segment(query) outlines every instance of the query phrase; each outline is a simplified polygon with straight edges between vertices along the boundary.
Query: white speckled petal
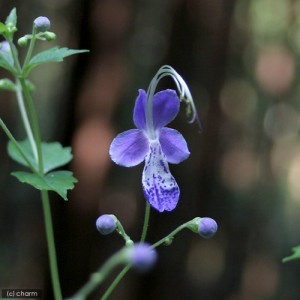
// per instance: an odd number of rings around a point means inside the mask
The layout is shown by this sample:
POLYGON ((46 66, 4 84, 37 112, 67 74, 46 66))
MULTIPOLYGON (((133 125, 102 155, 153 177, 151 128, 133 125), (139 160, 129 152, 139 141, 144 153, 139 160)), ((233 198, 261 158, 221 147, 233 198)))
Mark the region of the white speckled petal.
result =
POLYGON ((158 141, 151 141, 150 145, 150 149, 145 159, 145 166, 143 171, 142 182, 143 186, 144 194, 151 206, 160 212, 167 211, 171 211, 175 208, 177 204, 179 199, 180 191, 178 186, 174 178, 170 172, 166 157, 162 151, 160 145, 158 141))

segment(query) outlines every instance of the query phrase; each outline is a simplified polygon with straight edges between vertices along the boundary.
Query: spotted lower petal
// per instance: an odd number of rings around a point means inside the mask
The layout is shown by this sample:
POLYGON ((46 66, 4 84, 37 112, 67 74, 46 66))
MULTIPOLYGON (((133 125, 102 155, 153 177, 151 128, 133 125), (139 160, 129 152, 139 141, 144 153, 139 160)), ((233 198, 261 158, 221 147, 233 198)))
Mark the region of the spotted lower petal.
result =
POLYGON ((155 141, 150 143, 150 149, 145 159, 145 165, 143 173, 142 180, 144 194, 151 206, 160 212, 167 211, 171 211, 175 208, 177 204, 179 199, 180 191, 178 186, 174 178, 170 172, 166 157, 162 151, 159 142, 155 141))

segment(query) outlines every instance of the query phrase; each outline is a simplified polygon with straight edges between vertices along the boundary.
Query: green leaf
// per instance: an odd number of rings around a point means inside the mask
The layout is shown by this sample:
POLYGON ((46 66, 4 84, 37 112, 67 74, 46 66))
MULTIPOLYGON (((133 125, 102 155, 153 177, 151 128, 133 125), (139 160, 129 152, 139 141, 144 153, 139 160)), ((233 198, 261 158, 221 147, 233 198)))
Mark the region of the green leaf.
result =
POLYGON ((294 252, 293 254, 282 259, 282 263, 283 261, 284 263, 290 261, 300 259, 300 244, 299 246, 293 247, 292 250, 294 252))
POLYGON ((74 185, 78 180, 74 177, 73 178, 73 173, 69 171, 57 171, 49 173, 43 177, 32 173, 24 172, 18 171, 20 172, 13 172, 12 175, 16 177, 20 182, 29 184, 35 188, 40 190, 44 190, 53 191, 59 194, 64 200, 68 200, 67 197, 67 191, 73 189, 74 185))
POLYGON ((6 19, 5 23, 6 27, 6 33, 11 36, 12 36, 15 31, 17 31, 17 12, 16 8, 13 8, 10 12, 7 18, 6 19))
POLYGON ((6 17, 6 21, 5 24, 7 25, 11 25, 16 26, 17 24, 17 19, 16 8, 13 8, 10 12, 7 18, 6 17))
POLYGON ((0 34, 2 34, 6 32, 7 28, 5 24, 1 22, 0 23, 0 34))
POLYGON ((13 59, 10 53, 7 53, 3 51, 1 51, 0 54, 0 67, 1 67, 7 70, 16 76, 17 72, 15 69, 13 59))
POLYGON ((59 62, 63 61, 64 58, 72 55, 87 52, 89 52, 89 50, 78 50, 70 49, 63 47, 62 48, 58 47, 54 47, 47 50, 41 52, 37 54, 33 57, 32 58, 26 67, 26 69, 25 73, 28 74, 32 69, 41 64, 51 62, 59 62))
MULTIPOLYGON (((43 158, 44 174, 54 169, 62 166, 66 164, 72 160, 71 147, 63 147, 58 141, 53 143, 42 143, 42 154, 43 158)), ((15 146, 12 142, 8 142, 8 153, 11 158, 15 161, 19 163, 24 166, 29 167, 28 165, 15 146)), ((28 140, 23 140, 25 141, 18 142, 23 151, 26 155, 28 159, 37 171, 38 167, 37 162, 35 161, 31 146, 28 140)))

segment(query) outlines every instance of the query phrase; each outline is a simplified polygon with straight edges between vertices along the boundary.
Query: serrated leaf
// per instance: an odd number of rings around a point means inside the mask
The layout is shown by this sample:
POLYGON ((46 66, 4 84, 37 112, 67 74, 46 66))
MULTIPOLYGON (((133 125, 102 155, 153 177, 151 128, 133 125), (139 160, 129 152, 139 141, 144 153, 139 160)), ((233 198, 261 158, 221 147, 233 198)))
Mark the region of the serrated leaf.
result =
POLYGON ((299 246, 293 247, 292 250, 294 252, 293 254, 282 259, 282 263, 283 261, 284 263, 290 261, 300 259, 300 244, 299 246))
POLYGON ((26 172, 18 171, 11 174, 16 177, 20 182, 28 184, 39 190, 44 190, 53 191, 59 194, 64 200, 68 200, 67 197, 67 191, 73 189, 74 185, 78 180, 74 177, 73 178, 73 173, 69 171, 57 171, 49 173, 43 177, 36 174, 26 172))
POLYGON ((12 24, 10 25, 16 26, 17 22, 17 19, 16 8, 13 8, 10 12, 7 18, 6 17, 6 21, 5 24, 7 25, 12 24))
POLYGON ((7 53, 3 51, 1 51, 0 54, 0 67, 1 67, 7 70, 13 74, 17 74, 16 70, 15 69, 13 59, 9 52, 7 53))
POLYGON ((65 47, 59 48, 61 47, 54 47, 47 50, 41 52, 37 54, 33 57, 32 58, 26 68, 26 75, 29 72, 35 67, 41 64, 51 62, 61 62, 65 58, 72 55, 86 52, 90 52, 87 50, 79 50, 69 49, 65 47))
MULTIPOLYGON (((62 166, 66 164, 72 160, 71 147, 63 147, 58 141, 53 143, 42 143, 42 154, 43 158, 44 174, 54 169, 62 166)), ((21 148, 26 155, 28 159, 37 171, 38 167, 37 162, 35 161, 31 146, 28 140, 25 140, 18 143, 21 148)), ((27 163, 21 155, 13 143, 9 141, 8 146, 8 153, 11 158, 15 161, 19 163, 24 166, 29 167, 27 163)))

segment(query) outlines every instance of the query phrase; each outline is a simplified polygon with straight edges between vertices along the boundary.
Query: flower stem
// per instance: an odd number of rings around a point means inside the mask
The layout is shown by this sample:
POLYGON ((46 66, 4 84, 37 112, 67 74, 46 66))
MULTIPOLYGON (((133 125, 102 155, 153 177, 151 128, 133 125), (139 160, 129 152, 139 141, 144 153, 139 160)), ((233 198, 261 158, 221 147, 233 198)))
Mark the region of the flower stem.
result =
POLYGON ((104 294, 100 299, 101 300, 106 300, 110 296, 112 292, 115 288, 120 282, 122 279, 130 269, 131 267, 130 265, 126 265, 122 270, 117 276, 108 288, 104 294))
POLYGON ((24 102, 21 84, 19 80, 17 80, 16 83, 17 91, 16 89, 16 94, 19 108, 27 136, 30 143, 35 160, 38 162, 38 157, 36 144, 35 142, 31 128, 30 121, 29 123, 27 112, 25 107, 24 102))
POLYGON ((32 38, 30 40, 30 44, 24 61, 23 68, 23 74, 24 72, 24 67, 25 69, 32 55, 36 40, 36 30, 34 26, 33 25, 32 34, 32 38))
POLYGON ((145 214, 143 228, 141 237, 140 241, 143 242, 145 241, 147 233, 149 223, 150 215, 150 205, 147 201, 146 203, 145 214))
MULTIPOLYGON (((18 73, 16 81, 17 85, 16 95, 18 100, 18 103, 22 118, 23 123, 29 140, 31 144, 33 154, 38 164, 38 174, 42 176, 44 175, 42 151, 42 146, 38 121, 32 98, 26 83, 26 75, 22 72, 18 58, 17 52, 11 39, 8 39, 10 46, 15 66, 18 73)), ((59 279, 57 264, 56 254, 52 222, 51 211, 48 194, 47 190, 42 190, 41 193, 42 203, 44 215, 45 225, 48 247, 51 276, 55 300, 62 300, 62 296, 59 279)), ((35 43, 35 29, 33 29, 33 37, 30 44, 23 67, 23 71, 26 67, 32 54, 35 43)), ((18 142, 14 143, 18 146, 18 142)), ((20 152, 19 148, 17 147, 18 151, 20 152)))
POLYGON ((42 147, 40 135, 40 131, 38 121, 36 115, 35 109, 34 107, 32 98, 27 86, 24 78, 20 76, 19 80, 22 90, 22 91, 24 95, 25 105, 32 128, 34 140, 36 148, 38 159, 39 172, 42 176, 43 174, 43 164, 42 151, 42 147))
POLYGON ((0 125, 3 130, 9 139, 16 148, 19 153, 25 161, 29 167, 32 171, 34 173, 38 175, 38 173, 37 171, 30 161, 27 157, 23 150, 13 136, 5 124, 0 117, 0 125))
POLYGON ((181 225, 174 230, 168 235, 160 240, 151 246, 154 248, 155 248, 166 242, 171 240, 175 235, 184 229, 187 228, 190 222, 190 221, 187 222, 181 225))
POLYGON ((63 300, 62 296, 58 272, 56 254, 54 237, 52 221, 50 204, 49 202, 48 191, 42 190, 41 193, 44 216, 46 233, 47 238, 48 250, 48 251, 50 266, 51 276, 53 288, 54 295, 54 299, 57 300, 63 300))
MULTIPOLYGON (((104 265, 99 268, 99 270, 92 274, 91 273, 90 279, 82 288, 71 297, 72 300, 82 300, 86 299, 87 296, 97 288, 112 270, 115 267, 119 264, 124 262, 124 253, 126 250, 126 246, 112 256, 111 258, 106 261, 104 265)), ((121 279, 124 275, 118 280, 120 281, 121 279)), ((111 291, 113 290, 112 288, 111 291)))
POLYGON ((117 229, 116 229, 118 233, 122 236, 125 242, 126 247, 127 246, 130 246, 134 244, 134 243, 131 239, 127 234, 124 229, 120 221, 117 218, 117 229))
MULTIPOLYGON (((101 300, 106 300, 110 295, 115 288, 126 274, 130 269, 132 267, 129 265, 127 265, 118 275, 106 291, 104 295, 102 296, 101 300)), ((149 223, 150 215, 150 204, 147 202, 146 204, 144 221, 142 233, 140 241, 143 242, 145 241, 148 227, 149 223)))

